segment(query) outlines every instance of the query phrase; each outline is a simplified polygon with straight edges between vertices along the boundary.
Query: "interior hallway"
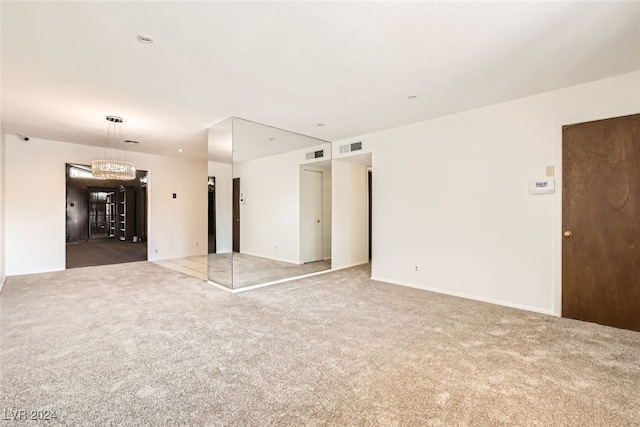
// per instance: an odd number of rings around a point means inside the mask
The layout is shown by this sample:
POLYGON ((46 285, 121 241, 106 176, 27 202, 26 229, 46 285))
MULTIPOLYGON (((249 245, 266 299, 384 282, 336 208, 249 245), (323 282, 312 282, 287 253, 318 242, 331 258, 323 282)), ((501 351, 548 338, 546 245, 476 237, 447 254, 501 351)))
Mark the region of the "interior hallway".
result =
POLYGON ((93 240, 83 240, 76 242, 66 244, 66 269, 73 268, 115 264, 131 262, 143 261, 147 260, 147 246, 146 242, 141 242, 121 241, 114 239, 95 239, 93 240))

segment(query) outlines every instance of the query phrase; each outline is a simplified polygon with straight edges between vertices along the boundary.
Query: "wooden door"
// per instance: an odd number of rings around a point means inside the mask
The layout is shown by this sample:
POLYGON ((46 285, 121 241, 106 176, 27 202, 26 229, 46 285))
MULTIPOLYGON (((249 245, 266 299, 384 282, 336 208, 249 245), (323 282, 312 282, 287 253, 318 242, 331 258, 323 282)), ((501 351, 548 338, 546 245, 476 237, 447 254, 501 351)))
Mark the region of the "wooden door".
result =
POLYGON ((301 233, 300 237, 301 257, 301 262, 305 263, 323 260, 323 174, 321 171, 302 169, 300 179, 300 215, 301 233))
POLYGON ((233 252, 240 252, 240 194, 241 196, 240 187, 240 178, 233 178, 233 192, 232 215, 233 222, 232 233, 232 248, 233 252))
POLYGON ((562 297, 562 316, 628 329, 640 331, 640 114, 567 126, 563 130, 563 202, 562 297))

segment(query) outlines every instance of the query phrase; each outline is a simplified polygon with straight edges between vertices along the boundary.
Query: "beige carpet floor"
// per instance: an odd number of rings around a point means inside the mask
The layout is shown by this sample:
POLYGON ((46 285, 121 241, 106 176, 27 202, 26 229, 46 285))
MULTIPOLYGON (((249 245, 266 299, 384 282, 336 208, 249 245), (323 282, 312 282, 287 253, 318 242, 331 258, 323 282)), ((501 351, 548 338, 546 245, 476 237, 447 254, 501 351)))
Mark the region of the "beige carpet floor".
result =
MULTIPOLYGON (((0 411, 55 411, 57 418, 53 424, 72 425, 176 426, 181 425, 244 426, 630 426, 640 425, 640 333, 558 318, 371 281, 366 267, 354 268, 237 294, 227 293, 197 279, 148 262, 141 262, 9 278, 0 296, 0 411)), ((43 422, 2 421, 2 425, 47 425, 43 422)))

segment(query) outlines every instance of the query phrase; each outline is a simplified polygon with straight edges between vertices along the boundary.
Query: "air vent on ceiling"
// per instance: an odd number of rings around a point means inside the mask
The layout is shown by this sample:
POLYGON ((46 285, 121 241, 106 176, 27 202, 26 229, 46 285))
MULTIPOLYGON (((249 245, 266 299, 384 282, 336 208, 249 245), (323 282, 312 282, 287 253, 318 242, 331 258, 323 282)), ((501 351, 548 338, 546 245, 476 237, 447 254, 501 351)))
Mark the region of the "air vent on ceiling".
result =
POLYGON ((357 142, 349 144, 340 146, 340 153, 346 153, 354 151, 357 151, 362 149, 362 142, 357 142))
POLYGON ((324 150, 318 150, 318 151, 306 153, 306 160, 316 159, 319 158, 323 158, 324 156, 324 150))

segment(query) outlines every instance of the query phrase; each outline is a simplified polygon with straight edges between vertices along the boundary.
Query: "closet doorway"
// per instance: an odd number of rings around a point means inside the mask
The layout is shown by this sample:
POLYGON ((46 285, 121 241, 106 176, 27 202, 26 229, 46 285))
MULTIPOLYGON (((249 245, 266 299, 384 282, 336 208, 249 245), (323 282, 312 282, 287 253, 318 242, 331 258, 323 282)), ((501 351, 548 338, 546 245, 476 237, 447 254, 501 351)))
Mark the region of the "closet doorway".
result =
POLYGON ((137 171, 135 179, 127 181, 98 179, 93 177, 90 166, 78 164, 67 164, 65 169, 66 173, 66 252, 66 268, 70 268, 114 264, 147 260, 147 171, 137 171))

